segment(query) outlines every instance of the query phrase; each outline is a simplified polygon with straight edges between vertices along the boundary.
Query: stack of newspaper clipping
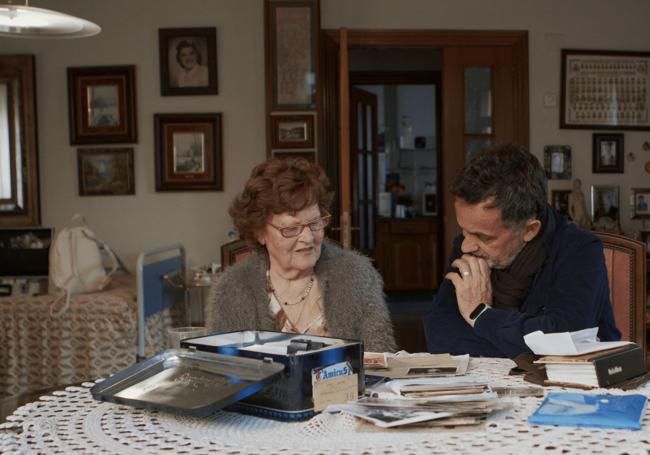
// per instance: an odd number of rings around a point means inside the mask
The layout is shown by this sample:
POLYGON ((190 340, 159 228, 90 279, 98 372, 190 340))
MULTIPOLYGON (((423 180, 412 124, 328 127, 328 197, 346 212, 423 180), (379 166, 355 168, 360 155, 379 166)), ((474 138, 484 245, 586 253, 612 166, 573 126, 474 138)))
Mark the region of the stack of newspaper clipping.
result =
POLYGON ((472 426, 483 424, 490 412, 510 408, 509 402, 498 400, 497 393, 493 391, 485 380, 479 377, 466 375, 469 356, 432 355, 428 354, 398 355, 367 353, 364 360, 367 376, 379 376, 384 378, 373 386, 366 389, 366 397, 345 404, 329 405, 327 412, 346 412, 374 425, 360 425, 366 429, 412 428, 418 430, 425 428, 443 428, 472 426))

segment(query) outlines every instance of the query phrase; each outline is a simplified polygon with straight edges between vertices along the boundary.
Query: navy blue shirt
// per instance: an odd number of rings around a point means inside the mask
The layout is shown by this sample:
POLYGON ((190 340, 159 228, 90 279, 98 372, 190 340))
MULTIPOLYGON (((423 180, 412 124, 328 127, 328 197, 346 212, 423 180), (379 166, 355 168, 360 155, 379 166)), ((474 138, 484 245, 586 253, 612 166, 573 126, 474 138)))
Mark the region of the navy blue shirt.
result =
MULTIPOLYGON (((424 323, 428 351, 434 353, 469 354, 473 356, 504 357, 514 358, 521 353, 530 351, 523 339, 524 335, 539 330, 547 333, 573 331, 598 326, 598 337, 603 341, 620 340, 620 331, 616 328, 610 298, 609 286, 602 244, 592 233, 569 223, 551 207, 547 206, 546 221, 542 235, 544 245, 548 252, 546 260, 535 276, 528 295, 517 312, 503 309, 488 309, 477 319, 473 328, 463 319, 458 309, 454 285, 448 280, 444 279, 431 307, 425 316, 424 323)), ((461 234, 454 241, 452 253, 444 274, 456 270, 449 265, 462 254, 460 247, 464 238, 461 234)))

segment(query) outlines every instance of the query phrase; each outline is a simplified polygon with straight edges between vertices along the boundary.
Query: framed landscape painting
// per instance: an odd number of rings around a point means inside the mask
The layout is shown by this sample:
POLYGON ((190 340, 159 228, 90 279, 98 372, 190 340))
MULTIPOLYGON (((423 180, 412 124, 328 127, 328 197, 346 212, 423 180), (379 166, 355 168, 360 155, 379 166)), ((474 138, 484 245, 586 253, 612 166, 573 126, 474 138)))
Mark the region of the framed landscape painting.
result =
POLYGON ((69 132, 71 144, 137 143, 137 119, 135 89, 135 65, 123 66, 70 67, 67 71, 68 83, 69 132))
POLYGON ((84 196, 107 195, 130 195, 135 194, 134 169, 133 148, 98 148, 94 149, 78 149, 78 156, 79 195, 84 196))
POLYGON ((193 114, 155 114, 154 118, 156 161, 156 191, 219 191, 223 189, 222 170, 221 113, 195 113, 193 114))

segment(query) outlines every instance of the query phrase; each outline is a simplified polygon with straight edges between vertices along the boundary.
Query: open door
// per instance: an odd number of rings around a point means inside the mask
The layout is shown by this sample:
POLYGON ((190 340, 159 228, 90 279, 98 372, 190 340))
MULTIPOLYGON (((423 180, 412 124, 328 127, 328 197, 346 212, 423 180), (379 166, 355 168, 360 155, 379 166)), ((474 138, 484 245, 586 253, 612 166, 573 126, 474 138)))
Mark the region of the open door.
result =
POLYGON ((528 130, 527 97, 520 93, 516 73, 523 65, 516 65, 514 59, 514 48, 509 46, 464 46, 443 48, 442 119, 441 188, 443 192, 443 198, 445 259, 449 256, 453 239, 459 232, 455 217, 452 197, 445 190, 462 167, 477 153, 485 147, 501 142, 515 142, 527 147, 528 143, 528 130))
MULTIPOLYGON (((443 49, 441 94, 442 110, 439 195, 440 209, 443 215, 442 232, 438 232, 438 247, 444 251, 443 256, 448 257, 452 241, 458 231, 451 196, 446 189, 453 177, 473 154, 483 146, 503 141, 512 141, 527 147, 529 130, 527 33, 520 31, 431 31, 367 30, 359 31, 342 29, 322 32, 320 111, 322 163, 337 194, 333 225, 340 224, 350 234, 352 223, 338 222, 338 216, 351 211, 352 205, 351 199, 350 108, 347 51, 348 47, 363 47, 370 48, 391 47, 443 49)), ((341 243, 345 245, 345 236, 341 236, 341 243)))
POLYGON ((353 86, 350 90, 350 139, 351 195, 352 247, 362 252, 369 257, 374 257, 374 251, 376 239, 376 229, 375 225, 377 185, 376 181, 377 169, 378 138, 377 95, 353 86))

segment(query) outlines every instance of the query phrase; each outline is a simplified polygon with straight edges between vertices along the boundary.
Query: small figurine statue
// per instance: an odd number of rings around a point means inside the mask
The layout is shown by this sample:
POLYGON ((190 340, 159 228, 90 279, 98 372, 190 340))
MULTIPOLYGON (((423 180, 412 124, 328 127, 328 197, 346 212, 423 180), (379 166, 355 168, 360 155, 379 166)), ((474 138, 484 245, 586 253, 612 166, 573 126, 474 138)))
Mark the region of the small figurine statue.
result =
POLYGON ((590 218, 587 212, 584 194, 581 192, 581 179, 574 179, 573 184, 573 189, 568 197, 568 211, 570 216, 575 224, 582 228, 591 229, 592 226, 590 218))

